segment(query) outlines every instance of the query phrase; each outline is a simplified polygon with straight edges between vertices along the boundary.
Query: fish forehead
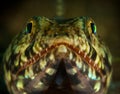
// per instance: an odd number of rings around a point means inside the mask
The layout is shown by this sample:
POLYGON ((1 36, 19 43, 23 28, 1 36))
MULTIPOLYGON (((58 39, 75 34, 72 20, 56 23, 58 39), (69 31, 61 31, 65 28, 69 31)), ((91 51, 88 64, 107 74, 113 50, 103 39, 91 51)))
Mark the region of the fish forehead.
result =
POLYGON ((34 17, 32 18, 28 21, 29 22, 27 23, 32 22, 33 26, 33 30, 37 30, 33 32, 37 32, 38 29, 38 33, 39 33, 43 34, 42 33, 46 36, 47 34, 47 36, 55 34, 60 36, 61 35, 65 35, 66 33, 73 34, 77 34, 77 35, 82 31, 86 32, 85 31, 87 26, 87 23, 91 21, 92 22, 94 21, 90 18, 86 17, 79 17, 68 19, 50 19, 43 17, 34 17))
MULTIPOLYGON (((68 43, 68 42, 73 44, 74 41, 75 43, 77 39, 78 41, 78 37, 81 37, 81 40, 86 41, 90 39, 86 36, 89 35, 88 27, 89 25, 87 24, 91 22, 95 23, 94 22, 91 18, 85 17, 79 17, 68 19, 49 19, 45 17, 34 17, 30 19, 27 23, 28 25, 28 23, 32 23, 32 31, 31 31, 32 33, 30 37, 33 36, 35 41, 38 42, 39 40, 40 44, 42 42, 45 44, 51 45, 56 43, 56 41, 60 42, 64 42, 63 41, 68 43)), ((30 35, 21 34, 21 36, 23 36, 21 40, 19 40, 20 44, 22 39, 23 39, 27 36, 28 36, 30 35)), ((94 43, 91 40, 90 44, 94 43)), ((94 36, 92 37, 96 37, 98 36, 94 36)), ((30 38, 29 40, 31 40, 30 38)), ((25 39, 24 41, 26 41, 25 39)))

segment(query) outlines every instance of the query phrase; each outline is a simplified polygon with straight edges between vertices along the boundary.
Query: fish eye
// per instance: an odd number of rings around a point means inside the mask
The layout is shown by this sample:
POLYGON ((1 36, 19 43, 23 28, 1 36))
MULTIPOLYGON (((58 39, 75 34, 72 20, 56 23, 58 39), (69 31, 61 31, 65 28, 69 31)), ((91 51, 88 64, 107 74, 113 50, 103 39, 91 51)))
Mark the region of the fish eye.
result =
POLYGON ((97 30, 96 29, 96 25, 94 23, 90 23, 91 29, 93 34, 96 34, 97 30))
POLYGON ((31 33, 32 29, 32 23, 28 23, 26 29, 26 33, 31 33))

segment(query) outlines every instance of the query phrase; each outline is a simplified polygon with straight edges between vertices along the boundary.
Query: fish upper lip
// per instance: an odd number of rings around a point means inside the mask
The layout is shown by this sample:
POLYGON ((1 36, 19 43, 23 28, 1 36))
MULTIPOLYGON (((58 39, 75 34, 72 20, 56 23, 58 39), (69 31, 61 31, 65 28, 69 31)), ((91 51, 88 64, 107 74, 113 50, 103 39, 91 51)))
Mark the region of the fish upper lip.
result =
MULTIPOLYGON (((17 71, 16 75, 18 75, 20 71, 24 70, 24 69, 33 64, 46 54, 55 48, 60 46, 63 45, 64 45, 63 48, 65 46, 72 50, 72 51, 76 53, 89 65, 93 68, 99 73, 102 78, 103 76, 101 69, 102 68, 99 68, 97 64, 95 64, 93 60, 88 56, 87 55, 86 53, 82 51, 78 48, 68 43, 64 42, 59 42, 55 44, 50 46, 51 47, 48 47, 41 51, 37 54, 36 54, 26 62, 25 62, 23 66, 22 65, 18 71, 17 71)), ((63 51, 64 53, 64 50, 63 51)))

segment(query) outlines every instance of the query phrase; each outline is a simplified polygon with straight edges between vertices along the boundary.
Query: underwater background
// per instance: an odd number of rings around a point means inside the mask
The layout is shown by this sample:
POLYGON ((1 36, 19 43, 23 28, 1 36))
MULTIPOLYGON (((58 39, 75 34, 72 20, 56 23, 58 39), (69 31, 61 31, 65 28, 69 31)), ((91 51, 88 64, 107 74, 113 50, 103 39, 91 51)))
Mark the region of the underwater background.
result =
MULTIPOLYGON (((120 94, 120 9, 119 0, 63 0, 64 2, 64 9, 65 14, 64 17, 67 18, 71 18, 81 16, 88 16, 92 18, 94 18, 93 19, 97 25, 97 31, 101 38, 106 44, 109 48, 112 54, 113 58, 113 72, 112 81, 109 89, 108 94, 120 94)), ((14 36, 24 28, 25 26, 26 21, 33 16, 44 16, 50 18, 56 17, 55 16, 55 9, 56 5, 55 4, 56 0, 15 0, 17 1, 11 0, 0 0, 0 94, 9 94, 7 91, 4 81, 2 68, 3 68, 2 58, 5 50, 8 46, 14 36)))

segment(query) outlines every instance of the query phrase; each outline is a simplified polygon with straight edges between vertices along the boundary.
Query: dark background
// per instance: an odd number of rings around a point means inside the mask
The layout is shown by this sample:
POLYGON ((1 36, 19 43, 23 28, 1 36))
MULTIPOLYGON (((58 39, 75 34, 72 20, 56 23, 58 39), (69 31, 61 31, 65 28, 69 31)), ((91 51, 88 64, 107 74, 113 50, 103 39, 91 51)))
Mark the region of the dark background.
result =
MULTIPOLYGON (((97 30, 99 34, 109 48, 113 56, 113 74, 112 83, 110 87, 109 92, 108 94, 120 94, 119 91, 120 93, 120 58, 120 29, 119 31, 120 25, 120 13, 119 15, 120 9, 119 0, 118 1, 116 0, 64 0, 65 15, 64 16, 65 18, 69 18, 79 16, 89 16, 93 18, 97 25, 97 30)), ((55 4, 56 0, 15 0, 17 1, 9 0, 10 1, 4 0, 0 0, 0 68, 2 68, 2 57, 5 50, 8 46, 14 36, 24 28, 25 26, 26 21, 33 16, 45 16, 49 18, 51 18, 55 16, 55 4)), ((6 92, 5 86, 4 83, 4 79, 2 78, 3 74, 3 73, 0 69, 0 93, 2 92, 6 92)))

